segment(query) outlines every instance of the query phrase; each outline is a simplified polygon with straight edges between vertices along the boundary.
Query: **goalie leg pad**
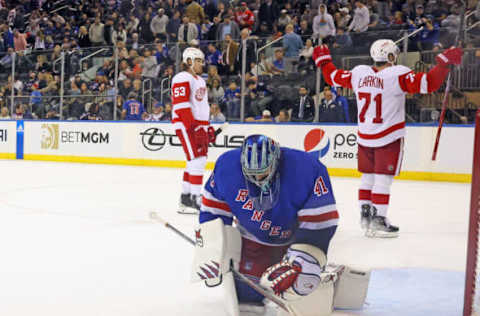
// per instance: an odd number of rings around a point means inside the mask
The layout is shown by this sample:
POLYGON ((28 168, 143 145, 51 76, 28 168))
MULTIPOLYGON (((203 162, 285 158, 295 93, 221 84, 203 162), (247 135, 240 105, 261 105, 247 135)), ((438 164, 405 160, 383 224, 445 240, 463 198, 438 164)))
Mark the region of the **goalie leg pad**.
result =
POLYGON ((345 269, 339 274, 337 282, 335 284, 334 307, 341 309, 360 309, 363 307, 367 293, 370 276, 370 271, 364 271, 355 269, 345 266, 345 269))
POLYGON ((195 230, 196 242, 191 280, 192 282, 205 281, 207 286, 214 286, 222 283, 222 275, 230 271, 232 261, 234 267, 238 268, 240 260, 241 246, 241 240, 240 233, 235 228, 225 225, 221 219, 217 219, 203 223, 195 230))

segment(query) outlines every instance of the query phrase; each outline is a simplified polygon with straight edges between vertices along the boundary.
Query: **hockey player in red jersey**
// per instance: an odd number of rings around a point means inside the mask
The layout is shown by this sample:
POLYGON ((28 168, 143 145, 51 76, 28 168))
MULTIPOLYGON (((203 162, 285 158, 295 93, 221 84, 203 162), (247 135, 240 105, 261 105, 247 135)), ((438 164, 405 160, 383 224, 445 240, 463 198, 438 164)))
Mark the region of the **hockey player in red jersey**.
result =
POLYGON ((433 92, 440 88, 448 74, 450 65, 457 65, 461 63, 463 53, 461 48, 451 47, 435 57, 437 64, 427 73, 420 72, 416 73, 407 67, 396 64, 399 49, 393 41, 385 39, 374 41, 370 49, 370 54, 374 62, 374 66, 362 65, 356 66, 350 71, 338 69, 333 64, 329 49, 326 45, 317 46, 314 50, 312 57, 316 64, 322 71, 325 81, 331 86, 340 86, 351 89, 355 92, 358 110, 358 169, 362 174, 359 192, 359 201, 361 217, 361 225, 368 237, 397 237, 399 228, 390 224, 386 217, 393 177, 399 173, 403 156, 403 142, 405 134, 405 95, 409 93, 421 93, 425 94, 433 92))
POLYGON ((215 131, 209 124, 209 108, 206 84, 203 78, 199 77, 203 73, 204 59, 204 55, 202 51, 196 48, 190 47, 183 52, 183 71, 175 75, 172 81, 172 122, 174 126, 176 134, 181 141, 187 160, 186 168, 183 175, 182 191, 180 201, 180 208, 179 213, 197 213, 200 208, 200 195, 203 179, 203 175, 206 163, 208 148, 208 144, 215 141, 215 131))

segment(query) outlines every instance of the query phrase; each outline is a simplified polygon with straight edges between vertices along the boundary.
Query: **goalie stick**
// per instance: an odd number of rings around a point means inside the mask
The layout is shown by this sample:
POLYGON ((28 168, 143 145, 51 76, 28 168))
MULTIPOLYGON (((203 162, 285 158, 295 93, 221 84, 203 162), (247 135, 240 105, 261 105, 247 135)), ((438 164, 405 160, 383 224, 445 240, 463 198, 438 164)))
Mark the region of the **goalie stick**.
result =
MULTIPOLYGON (((244 275, 238 271, 232 268, 232 272, 236 278, 240 280, 245 283, 257 292, 265 297, 293 316, 295 316, 290 308, 288 308, 288 305, 263 288, 253 282, 244 275)), ((160 223, 167 228, 171 230, 188 242, 194 246, 195 246, 195 241, 190 237, 185 234, 160 217, 157 212, 151 212, 149 216, 151 220, 160 223)))
MULTIPOLYGON (((436 137, 433 150, 432 157, 432 161, 435 161, 436 159, 439 143, 440 138, 445 116, 447 107, 448 95, 450 91, 451 85, 451 74, 453 70, 453 67, 451 67, 447 78, 443 101, 442 104, 442 108, 439 120, 436 137)), ((462 8, 460 14, 460 23, 457 36, 456 35, 455 46, 459 45, 460 42, 462 45, 464 40, 463 35, 464 29, 465 7, 466 5, 464 0, 460 1, 462 8)))

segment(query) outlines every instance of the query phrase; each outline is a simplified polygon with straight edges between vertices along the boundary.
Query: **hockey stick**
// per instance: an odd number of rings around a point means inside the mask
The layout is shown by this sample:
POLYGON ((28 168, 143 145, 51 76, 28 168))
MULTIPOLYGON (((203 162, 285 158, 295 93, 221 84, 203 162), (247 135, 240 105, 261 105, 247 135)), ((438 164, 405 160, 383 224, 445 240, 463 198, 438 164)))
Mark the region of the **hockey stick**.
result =
POLYGON ((229 124, 230 123, 226 122, 224 123, 220 126, 220 127, 215 130, 215 136, 217 136, 221 133, 223 132, 228 128, 229 124))
MULTIPOLYGON (((446 87, 444 93, 444 97, 442 103, 442 108, 439 120, 436 137, 434 145, 432 156, 432 161, 436 160, 437 153, 439 145, 439 142, 443 125, 446 112, 448 99, 448 95, 450 91, 451 85, 451 74, 453 70, 453 67, 451 67, 447 78, 446 87)), ((460 15, 460 23, 457 36, 456 35, 455 46, 457 46, 461 42, 463 45, 463 31, 465 20, 464 22, 465 12, 465 1, 461 0, 462 7, 460 15)))
MULTIPOLYGON (((254 290, 268 299, 277 305, 288 313, 292 313, 292 310, 282 301, 271 293, 266 290, 253 282, 244 275, 238 271, 232 268, 232 271, 235 277, 245 283, 249 286, 254 290)), ((151 220, 159 223, 168 228, 174 232, 188 242, 194 246, 196 244, 194 240, 170 224, 159 216, 157 212, 151 212, 149 216, 151 220)), ((294 313, 290 315, 295 316, 294 313)))

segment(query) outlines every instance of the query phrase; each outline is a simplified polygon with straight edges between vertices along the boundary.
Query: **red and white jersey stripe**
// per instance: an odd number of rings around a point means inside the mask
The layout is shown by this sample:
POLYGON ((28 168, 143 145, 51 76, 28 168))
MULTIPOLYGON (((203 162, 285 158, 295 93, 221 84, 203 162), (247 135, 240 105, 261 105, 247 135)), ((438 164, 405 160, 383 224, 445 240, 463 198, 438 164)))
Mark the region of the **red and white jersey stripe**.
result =
POLYGON ((339 215, 335 204, 329 204, 331 205, 320 206, 322 207, 302 209, 297 212, 298 216, 299 228, 314 230, 322 229, 338 225, 339 215))
POLYGON ((204 212, 208 212, 215 215, 219 215, 229 217, 233 217, 231 210, 228 204, 223 201, 216 198, 208 191, 204 189, 202 193, 203 197, 202 196, 201 211, 204 212))

